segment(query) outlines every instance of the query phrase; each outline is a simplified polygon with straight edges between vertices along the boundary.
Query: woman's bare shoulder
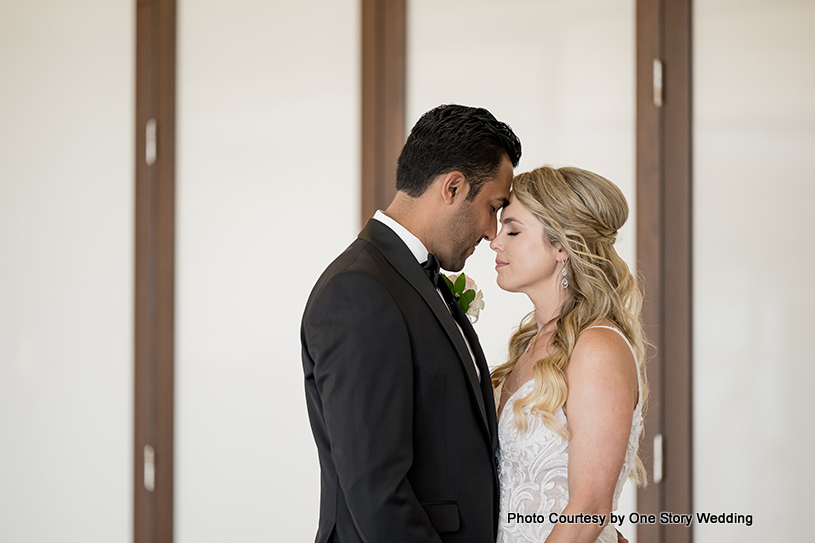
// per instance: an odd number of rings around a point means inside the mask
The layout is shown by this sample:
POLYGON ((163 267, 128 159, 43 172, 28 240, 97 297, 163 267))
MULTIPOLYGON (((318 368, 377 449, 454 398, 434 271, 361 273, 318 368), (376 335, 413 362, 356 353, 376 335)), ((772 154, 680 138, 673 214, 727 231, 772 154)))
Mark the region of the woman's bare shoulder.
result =
POLYGON ((604 326, 611 326, 617 329, 612 323, 600 323, 594 327, 588 328, 581 333, 578 338, 566 369, 567 380, 574 382, 575 379, 591 382, 593 386, 602 387, 606 386, 621 387, 632 390, 636 399, 637 387, 637 368, 634 356, 626 340, 620 333, 604 326))

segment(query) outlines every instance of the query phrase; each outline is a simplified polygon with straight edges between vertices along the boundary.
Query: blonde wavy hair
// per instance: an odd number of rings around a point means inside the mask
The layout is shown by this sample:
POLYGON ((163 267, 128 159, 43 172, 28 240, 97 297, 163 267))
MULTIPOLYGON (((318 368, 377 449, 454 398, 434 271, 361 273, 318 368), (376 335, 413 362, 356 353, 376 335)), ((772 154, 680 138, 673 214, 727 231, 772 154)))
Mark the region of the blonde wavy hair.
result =
MULTIPOLYGON (((603 177, 588 171, 572 167, 554 168, 545 166, 516 176, 513 181, 513 192, 520 203, 540 220, 550 243, 560 245, 569 255, 567 269, 568 297, 554 321, 555 329, 548 355, 533 364, 534 390, 514 403, 514 413, 520 428, 525 431, 529 425, 522 408, 531 404, 531 411, 542 415, 545 424, 568 440, 571 435, 555 420, 554 413, 565 405, 568 393, 564 372, 579 336, 586 328, 606 320, 617 326, 633 346, 642 383, 643 407, 648 393, 645 371, 645 340, 640 319, 642 296, 633 275, 614 247, 618 231, 627 220, 629 210, 625 198, 618 187, 603 177)), ((524 317, 509 341, 509 360, 492 372, 491 379, 496 388, 504 382, 538 331, 536 315, 534 311, 524 317)), ((637 484, 645 485, 647 473, 638 457, 630 475, 637 484)))

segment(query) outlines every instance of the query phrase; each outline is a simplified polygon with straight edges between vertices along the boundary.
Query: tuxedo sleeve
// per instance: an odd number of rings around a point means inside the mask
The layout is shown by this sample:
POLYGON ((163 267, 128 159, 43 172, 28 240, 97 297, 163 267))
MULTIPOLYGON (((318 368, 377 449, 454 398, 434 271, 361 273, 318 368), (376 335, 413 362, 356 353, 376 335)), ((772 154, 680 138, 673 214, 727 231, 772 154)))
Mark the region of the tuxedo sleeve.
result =
POLYGON ((373 277, 359 272, 346 272, 334 276, 318 295, 304 324, 307 347, 314 364, 313 373, 339 482, 357 529, 365 541, 401 543, 442 542, 406 478, 413 462, 413 364, 409 337, 403 314, 384 286, 373 277))

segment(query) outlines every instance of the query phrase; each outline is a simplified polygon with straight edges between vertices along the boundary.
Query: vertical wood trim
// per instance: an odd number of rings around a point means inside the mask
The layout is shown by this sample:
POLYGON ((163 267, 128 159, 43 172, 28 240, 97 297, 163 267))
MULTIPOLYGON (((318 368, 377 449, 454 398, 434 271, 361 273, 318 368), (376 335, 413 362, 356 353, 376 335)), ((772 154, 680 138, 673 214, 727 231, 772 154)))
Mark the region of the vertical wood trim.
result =
MULTIPOLYGON (((663 410, 662 335, 661 316, 663 312, 662 251, 661 236, 664 230, 662 211, 662 136, 663 118, 662 109, 655 106, 653 98, 653 59, 662 58, 661 0, 637 0, 636 5, 637 30, 636 47, 636 134, 637 254, 638 274, 643 282, 644 297, 642 315, 644 330, 649 341, 647 371, 650 390, 640 454, 648 473, 649 485, 638 490, 637 512, 658 515, 664 508, 662 486, 653 483, 653 464, 654 460, 653 437, 663 432, 662 415, 663 410)), ((663 528, 658 524, 639 524, 637 528, 637 541, 659 543, 663 541, 663 528)))
POLYGON ((362 153, 361 162, 362 192, 361 219, 363 224, 378 209, 386 208, 396 193, 395 178, 397 159, 405 138, 406 54, 406 0, 362 0, 362 153))
MULTIPOLYGON (((640 276, 644 279, 645 299, 643 314, 646 332, 652 344, 648 368, 651 390, 642 451, 651 482, 647 488, 638 490, 638 509, 640 513, 658 514, 662 511, 692 514, 692 319, 691 98, 691 0, 638 0, 637 5, 637 249, 640 276), (653 484, 653 436, 663 434, 663 478, 660 484, 653 484), (653 101, 653 60, 659 58, 663 64, 663 106, 658 108, 653 101)), ((652 542, 691 543, 693 531, 685 526, 638 525, 638 540, 652 542)))
POLYGON ((175 82, 176 0, 137 0, 136 111, 135 282, 134 401, 135 432, 134 439, 134 542, 139 543, 171 543, 173 539, 173 419, 174 361, 175 129, 175 82), (149 493, 144 484, 144 448, 148 444, 155 450, 155 490, 149 493), (146 127, 149 119, 156 120, 156 160, 151 166, 146 163, 146 127))
MULTIPOLYGON (((664 43, 665 69, 664 194, 664 301, 664 387, 665 471, 668 482, 665 487, 664 506, 666 511, 693 513, 692 494, 692 272, 692 151, 691 147, 692 79, 691 39, 692 35, 691 0, 664 0, 664 43)), ((665 529, 665 543, 691 543, 692 529, 670 524, 665 529)))

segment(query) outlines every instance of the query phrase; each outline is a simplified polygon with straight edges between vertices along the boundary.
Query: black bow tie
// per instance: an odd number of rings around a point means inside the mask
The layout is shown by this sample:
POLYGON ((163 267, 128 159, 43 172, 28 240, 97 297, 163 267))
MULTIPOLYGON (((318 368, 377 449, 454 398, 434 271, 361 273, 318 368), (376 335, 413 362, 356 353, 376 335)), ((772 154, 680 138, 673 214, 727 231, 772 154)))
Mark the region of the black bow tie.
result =
POLYGON ((454 296, 445 282, 441 277, 440 270, 440 264, 435 254, 428 254, 428 260, 422 264, 422 267, 435 288, 441 293, 444 300, 447 304, 452 306, 455 302, 455 298, 454 296))
POLYGON ((422 264, 422 266, 426 274, 437 290, 439 288, 440 278, 440 264, 435 254, 429 254, 427 261, 422 264))

